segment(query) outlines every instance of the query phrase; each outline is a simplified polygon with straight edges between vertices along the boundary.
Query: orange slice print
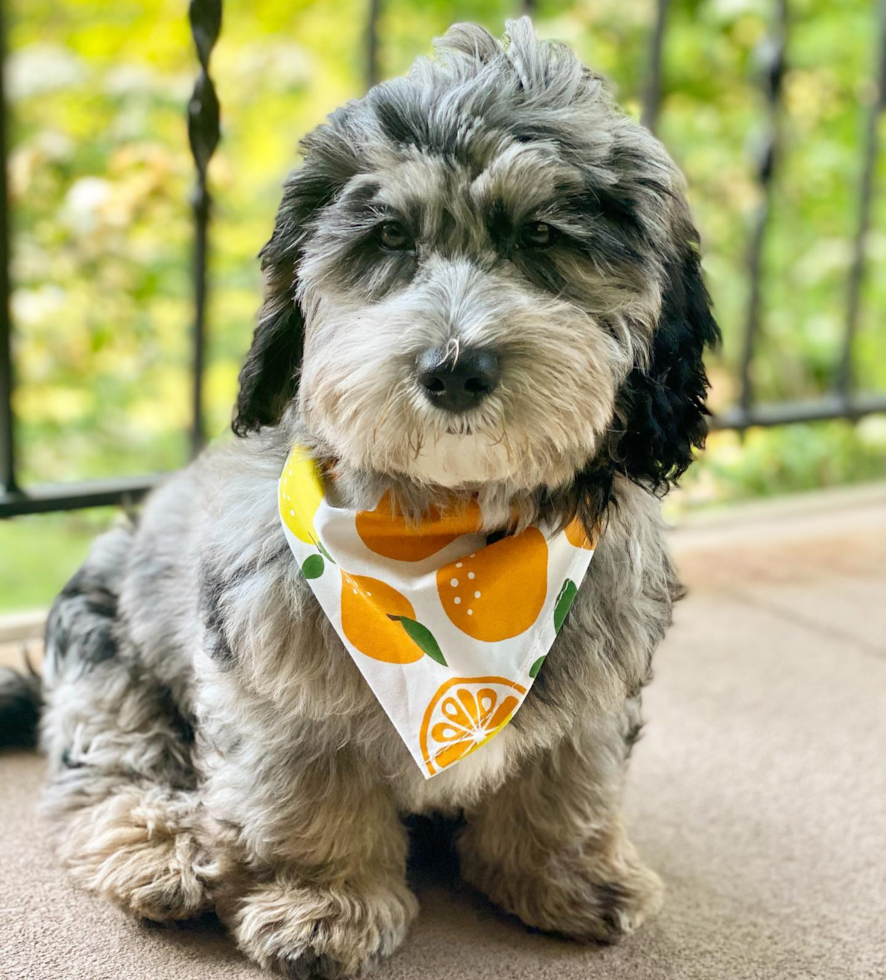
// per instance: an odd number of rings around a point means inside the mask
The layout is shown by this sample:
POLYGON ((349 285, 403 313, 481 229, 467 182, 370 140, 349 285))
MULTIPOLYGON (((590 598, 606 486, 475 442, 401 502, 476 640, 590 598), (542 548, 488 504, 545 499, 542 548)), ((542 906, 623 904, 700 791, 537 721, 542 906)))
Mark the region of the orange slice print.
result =
POLYGON ((451 621, 466 634, 481 641, 497 642, 523 633, 536 621, 543 607, 547 590, 547 569, 548 547, 543 534, 534 526, 519 534, 505 537, 475 553, 443 566, 437 573, 437 588, 444 610, 451 621))
POLYGON ((407 562, 419 561, 431 556, 463 534, 476 532, 480 524, 480 510, 476 501, 470 501, 463 507, 454 505, 451 509, 443 510, 434 506, 418 525, 410 522, 393 508, 390 494, 386 493, 374 511, 359 511, 356 516, 356 531, 369 550, 385 557, 407 562))
POLYGON ((589 537, 581 520, 577 517, 565 527, 565 533, 568 540, 575 547, 587 550, 595 550, 598 536, 589 537))
POLYGON ((504 677, 490 676, 469 678, 452 678, 439 688, 426 709, 420 732, 420 748, 430 776, 450 765, 484 745, 504 728, 513 715, 526 691, 524 687, 504 677))

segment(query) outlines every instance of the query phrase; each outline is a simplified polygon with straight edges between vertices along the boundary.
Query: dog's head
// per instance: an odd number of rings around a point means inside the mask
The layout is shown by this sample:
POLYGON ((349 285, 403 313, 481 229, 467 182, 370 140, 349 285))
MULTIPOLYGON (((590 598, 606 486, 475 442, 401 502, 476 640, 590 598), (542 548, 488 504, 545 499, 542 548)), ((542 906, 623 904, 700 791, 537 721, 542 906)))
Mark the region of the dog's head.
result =
POLYGON ((703 348, 718 336, 700 269, 698 242, 685 200, 682 179, 658 140, 614 108, 598 76, 583 67, 565 46, 537 40, 527 19, 510 24, 504 45, 473 24, 453 27, 437 46, 436 56, 341 108, 304 140, 304 165, 287 182, 273 236, 262 253, 268 292, 241 381, 234 429, 239 435, 295 417, 312 442, 351 470, 382 474, 419 486, 496 487, 511 495, 530 495, 565 520, 576 514, 594 520, 617 472, 660 491, 684 471, 705 434, 703 348))

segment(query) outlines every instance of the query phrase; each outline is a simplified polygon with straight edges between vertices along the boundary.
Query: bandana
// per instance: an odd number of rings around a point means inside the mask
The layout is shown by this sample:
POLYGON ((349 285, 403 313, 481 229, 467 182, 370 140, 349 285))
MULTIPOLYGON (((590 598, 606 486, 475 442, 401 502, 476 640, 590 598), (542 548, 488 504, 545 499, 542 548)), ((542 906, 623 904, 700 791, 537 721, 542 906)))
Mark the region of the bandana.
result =
POLYGON ((334 480, 326 481, 305 450, 297 446, 288 457, 279 484, 279 507, 286 538, 304 576, 347 649, 426 778, 434 776, 486 744, 504 728, 521 705, 558 633, 586 572, 595 546, 577 519, 561 532, 548 533, 536 524, 517 534, 487 536, 480 532, 480 509, 475 501, 453 503, 451 507, 433 508, 417 526, 396 512, 386 494, 372 511, 355 511, 334 504, 334 480))

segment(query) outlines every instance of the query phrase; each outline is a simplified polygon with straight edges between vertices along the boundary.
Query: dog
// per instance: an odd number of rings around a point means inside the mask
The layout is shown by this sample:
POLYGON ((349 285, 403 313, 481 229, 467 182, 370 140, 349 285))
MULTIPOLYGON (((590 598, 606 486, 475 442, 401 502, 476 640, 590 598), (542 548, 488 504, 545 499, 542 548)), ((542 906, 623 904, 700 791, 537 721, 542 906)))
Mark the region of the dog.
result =
MULTIPOLYGON (((359 975, 399 947, 418 908, 405 877, 410 814, 459 818, 455 843, 461 876, 526 925, 587 941, 611 942, 631 933, 660 908, 663 887, 629 842, 619 812, 626 765, 641 727, 641 692, 681 591, 667 548, 658 500, 687 468, 706 435, 704 350, 718 339, 682 178, 659 141, 616 108, 602 81, 561 44, 539 41, 526 18, 508 24, 504 42, 475 25, 456 25, 403 77, 382 83, 338 110, 303 140, 304 163, 287 181, 272 237, 261 254, 267 292, 241 378, 231 438, 211 448, 149 497, 137 522, 121 524, 102 535, 50 611, 42 683, 41 743, 51 766, 46 807, 58 830, 60 857, 78 883, 148 920, 184 919, 214 908, 248 957, 291 977, 359 975), (411 515, 453 498, 476 500, 486 531, 509 534, 538 520, 602 529, 598 549, 544 667, 512 722, 492 743, 430 781, 423 778, 316 600, 286 543, 277 511, 277 484, 288 453, 298 443, 322 466, 334 465, 337 489, 353 507, 370 507, 387 491, 411 515)), ((6 701, 24 719, 35 689, 21 681, 6 701)))

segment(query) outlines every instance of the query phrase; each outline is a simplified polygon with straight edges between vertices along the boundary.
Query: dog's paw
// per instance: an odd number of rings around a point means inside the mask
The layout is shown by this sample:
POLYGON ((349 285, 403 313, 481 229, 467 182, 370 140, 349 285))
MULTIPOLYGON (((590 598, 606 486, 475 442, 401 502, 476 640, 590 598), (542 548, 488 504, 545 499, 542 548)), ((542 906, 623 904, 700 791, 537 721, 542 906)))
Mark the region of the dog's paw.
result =
POLYGON ((532 876, 508 874, 501 869, 469 867, 465 876, 505 910, 518 916, 526 925, 583 941, 612 944, 635 931, 658 912, 662 906, 664 889, 660 878, 644 865, 633 852, 614 860, 601 856, 580 856, 572 860, 552 861, 532 876))
POLYGON ((660 911, 663 903, 664 889, 660 877, 642 865, 623 878, 616 877, 609 881, 582 881, 584 901, 551 928, 576 939, 609 944, 617 942, 634 932, 660 911))
POLYGON ((342 887, 297 886, 273 881, 258 887, 241 900, 229 921, 233 933, 241 949, 261 966, 296 980, 318 977, 327 980, 363 975, 399 947, 417 911, 417 901, 404 883, 397 881, 356 889, 352 886, 342 887))
POLYGON ((116 794, 95 805, 79 810, 67 825, 58 848, 60 858, 80 885, 107 898, 138 916, 157 921, 192 918, 203 911, 210 901, 200 869, 207 859, 193 831, 193 802, 185 794, 132 788, 116 794))

